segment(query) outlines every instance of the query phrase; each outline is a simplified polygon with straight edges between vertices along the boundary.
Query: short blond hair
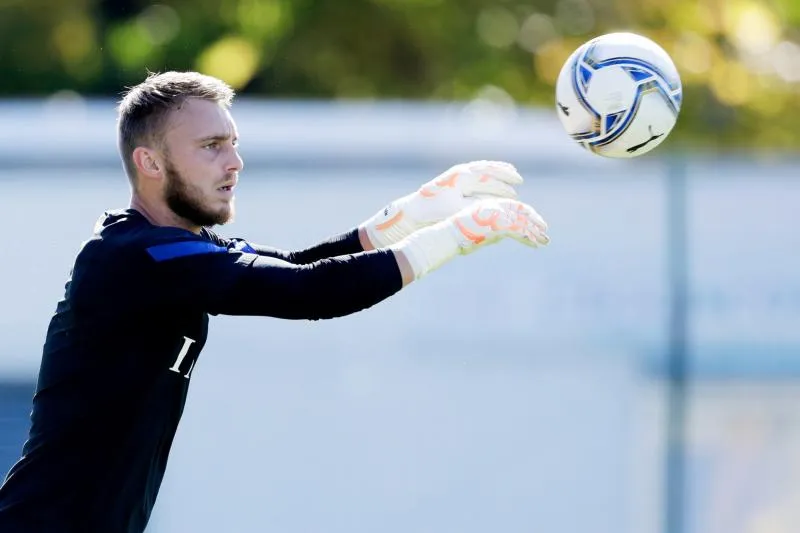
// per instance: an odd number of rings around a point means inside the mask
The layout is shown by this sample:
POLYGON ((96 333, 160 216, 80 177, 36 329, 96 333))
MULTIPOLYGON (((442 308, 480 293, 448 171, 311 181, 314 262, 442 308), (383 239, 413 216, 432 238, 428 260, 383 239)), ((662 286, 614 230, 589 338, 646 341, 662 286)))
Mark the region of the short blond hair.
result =
POLYGON ((170 113, 181 106, 186 99, 195 98, 216 102, 226 108, 230 108, 236 93, 228 84, 214 77, 195 72, 183 72, 169 71, 162 73, 150 73, 144 81, 125 92, 119 104, 117 125, 118 147, 125 171, 132 184, 135 179, 136 171, 132 156, 135 147, 144 145, 159 146, 163 139, 163 128, 170 113))

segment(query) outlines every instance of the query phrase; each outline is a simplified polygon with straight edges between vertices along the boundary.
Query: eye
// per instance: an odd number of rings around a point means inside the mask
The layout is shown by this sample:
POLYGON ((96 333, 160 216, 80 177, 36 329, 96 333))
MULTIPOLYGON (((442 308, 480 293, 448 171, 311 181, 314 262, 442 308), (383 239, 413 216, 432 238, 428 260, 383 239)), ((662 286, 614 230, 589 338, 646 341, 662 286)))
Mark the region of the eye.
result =
POLYGON ((205 145, 204 144, 204 148, 209 149, 217 149, 219 146, 219 144, 216 140, 205 145))

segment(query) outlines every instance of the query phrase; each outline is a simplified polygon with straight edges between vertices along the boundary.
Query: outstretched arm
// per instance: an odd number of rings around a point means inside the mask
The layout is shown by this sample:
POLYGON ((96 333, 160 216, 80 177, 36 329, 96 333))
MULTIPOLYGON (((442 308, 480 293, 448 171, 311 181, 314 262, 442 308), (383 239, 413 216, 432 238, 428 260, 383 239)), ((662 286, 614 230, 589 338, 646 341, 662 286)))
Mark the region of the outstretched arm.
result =
POLYGON ((523 179, 514 167, 509 163, 493 161, 474 161, 455 165, 409 194, 393 201, 357 227, 342 234, 333 236, 316 245, 297 251, 287 251, 259 244, 247 243, 241 239, 228 240, 241 247, 248 246, 248 250, 259 255, 280 259, 298 265, 309 264, 322 259, 357 253, 385 247, 398 242, 418 230, 444 220, 478 200, 490 198, 517 198, 514 187, 522 183, 523 179))
POLYGON ((182 235, 179 239, 149 245, 146 250, 152 282, 146 289, 162 308, 172 305, 186 306, 213 314, 270 316, 279 318, 316 320, 348 315, 370 307, 396 293, 413 280, 421 278, 453 258, 508 237, 534 247, 547 244, 546 225, 541 217, 530 207, 515 200, 482 200, 437 224, 422 229, 386 248, 323 259, 302 266, 279 259, 255 254, 247 250, 216 245, 200 237, 182 235))
POLYGON ((142 287, 141 299, 167 309, 171 306, 186 307, 214 314, 266 316, 289 319, 327 319, 351 314, 370 307, 394 294, 415 279, 412 267, 402 250, 379 250, 342 255, 305 264, 294 264, 279 258, 256 254, 243 240, 236 243, 214 239, 210 242, 202 237, 175 232, 149 243, 141 257, 149 274, 143 278, 153 281, 142 287))

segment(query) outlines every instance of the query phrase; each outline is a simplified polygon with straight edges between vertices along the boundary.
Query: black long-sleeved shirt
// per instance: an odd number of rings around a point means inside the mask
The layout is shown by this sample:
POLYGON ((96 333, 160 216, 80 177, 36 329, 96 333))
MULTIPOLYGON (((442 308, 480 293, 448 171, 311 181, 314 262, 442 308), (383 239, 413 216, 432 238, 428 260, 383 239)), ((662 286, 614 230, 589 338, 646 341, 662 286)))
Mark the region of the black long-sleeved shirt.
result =
POLYGON ((20 458, 10 470, 0 490, 0 530, 4 533, 141 533, 147 525, 165 470, 170 448, 182 414, 193 369, 207 338, 209 314, 254 315, 294 319, 323 319, 346 315, 368 308, 402 289, 402 280, 395 258, 387 251, 363 252, 355 231, 300 252, 289 253, 235 239, 224 239, 205 229, 199 235, 179 229, 151 225, 140 213, 130 209, 106 213, 92 238, 85 243, 78 254, 63 296, 49 325, 31 415, 31 427, 20 458))

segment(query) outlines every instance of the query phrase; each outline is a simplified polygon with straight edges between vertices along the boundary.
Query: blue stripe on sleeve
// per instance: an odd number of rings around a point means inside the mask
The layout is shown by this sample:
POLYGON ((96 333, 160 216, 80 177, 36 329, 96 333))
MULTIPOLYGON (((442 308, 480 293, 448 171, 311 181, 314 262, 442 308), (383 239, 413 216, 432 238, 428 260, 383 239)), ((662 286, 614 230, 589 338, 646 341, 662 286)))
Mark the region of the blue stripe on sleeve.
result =
POLYGON ((184 241, 159 245, 147 248, 147 251, 156 262, 164 261, 188 256, 212 253, 226 253, 228 250, 224 247, 218 246, 210 242, 192 241, 184 241))
POLYGON ((245 241, 239 241, 235 243, 234 248, 235 250, 246 253, 257 254, 257 252, 250 244, 245 241))

